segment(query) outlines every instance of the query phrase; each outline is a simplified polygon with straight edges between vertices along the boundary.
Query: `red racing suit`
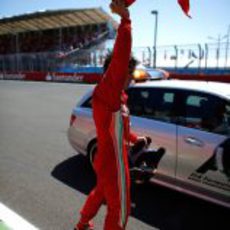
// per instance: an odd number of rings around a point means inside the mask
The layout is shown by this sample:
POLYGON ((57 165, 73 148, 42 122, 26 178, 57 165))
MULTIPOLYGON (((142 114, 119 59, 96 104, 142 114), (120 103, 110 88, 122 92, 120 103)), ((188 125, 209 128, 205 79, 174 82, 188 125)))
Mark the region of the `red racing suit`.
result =
POLYGON ((82 218, 82 222, 87 222, 95 216, 102 203, 106 201, 107 207, 107 213, 104 226, 104 230, 121 230, 125 229, 130 211, 130 183, 128 163, 128 151, 127 147, 129 142, 135 142, 137 138, 136 135, 129 132, 129 118, 126 105, 127 97, 123 91, 125 83, 129 77, 128 68, 131 51, 131 20, 123 18, 119 27, 111 62, 100 83, 97 85, 93 94, 93 115, 96 127, 98 144, 98 148, 94 163, 94 167, 97 177, 97 184, 88 197, 84 206, 81 212, 82 218))

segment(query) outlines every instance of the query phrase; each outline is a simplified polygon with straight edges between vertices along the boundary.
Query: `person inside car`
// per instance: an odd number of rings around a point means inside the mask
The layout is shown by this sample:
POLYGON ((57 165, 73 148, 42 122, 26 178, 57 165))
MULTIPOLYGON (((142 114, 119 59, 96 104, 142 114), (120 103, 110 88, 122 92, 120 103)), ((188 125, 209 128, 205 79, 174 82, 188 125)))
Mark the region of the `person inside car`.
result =
POLYGON ((222 101, 217 101, 219 102, 212 103, 208 101, 202 101, 201 104, 203 111, 203 115, 201 124, 204 129, 208 131, 225 134, 229 134, 229 122, 227 117, 226 116, 226 103, 222 101))

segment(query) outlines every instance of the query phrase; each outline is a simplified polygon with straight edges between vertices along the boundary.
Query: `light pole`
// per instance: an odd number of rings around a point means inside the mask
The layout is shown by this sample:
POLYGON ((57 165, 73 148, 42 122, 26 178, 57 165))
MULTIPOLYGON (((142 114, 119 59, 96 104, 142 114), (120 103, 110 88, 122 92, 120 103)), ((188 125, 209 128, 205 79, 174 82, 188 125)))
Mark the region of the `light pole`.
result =
POLYGON ((229 45, 230 31, 230 25, 228 26, 227 37, 226 47, 225 60, 225 68, 227 68, 228 60, 228 53, 229 45))
POLYGON ((217 69, 219 67, 219 63, 220 51, 220 45, 221 41, 227 38, 227 35, 222 36, 219 34, 217 38, 216 38, 209 36, 208 35, 208 39, 213 40, 216 42, 217 42, 217 53, 216 57, 217 61, 217 69))
POLYGON ((154 10, 150 12, 154 15, 155 15, 155 20, 154 35, 154 46, 153 50, 154 48, 153 61, 153 67, 156 68, 157 51, 156 45, 157 43, 157 37, 158 21, 158 11, 154 10))

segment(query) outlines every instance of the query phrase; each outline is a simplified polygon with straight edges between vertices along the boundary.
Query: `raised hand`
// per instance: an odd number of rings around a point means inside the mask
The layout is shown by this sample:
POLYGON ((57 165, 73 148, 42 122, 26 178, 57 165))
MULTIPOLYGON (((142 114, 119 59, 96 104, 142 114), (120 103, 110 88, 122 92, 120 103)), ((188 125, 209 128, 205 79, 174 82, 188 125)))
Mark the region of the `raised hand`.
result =
POLYGON ((129 11, 127 7, 125 5, 125 1, 123 0, 112 0, 111 5, 110 3, 110 8, 112 12, 113 13, 118 15, 123 18, 129 18, 129 11))

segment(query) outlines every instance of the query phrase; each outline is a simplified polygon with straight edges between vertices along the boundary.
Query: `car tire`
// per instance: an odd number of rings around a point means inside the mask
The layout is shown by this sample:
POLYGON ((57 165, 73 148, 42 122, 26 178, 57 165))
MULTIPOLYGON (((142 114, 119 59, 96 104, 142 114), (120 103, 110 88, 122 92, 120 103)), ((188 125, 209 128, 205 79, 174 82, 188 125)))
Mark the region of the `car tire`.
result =
POLYGON ((93 165, 94 160, 97 148, 97 143, 95 139, 94 141, 93 141, 89 144, 88 151, 88 157, 91 164, 93 165))

